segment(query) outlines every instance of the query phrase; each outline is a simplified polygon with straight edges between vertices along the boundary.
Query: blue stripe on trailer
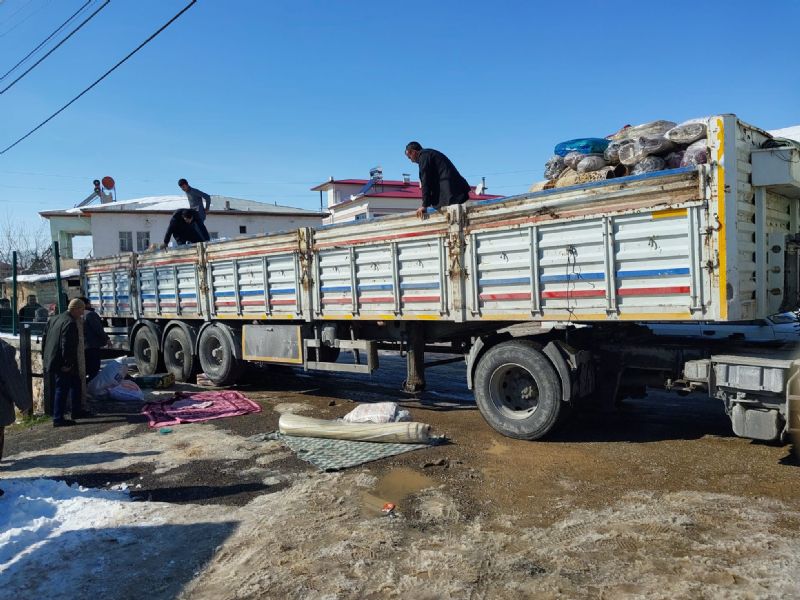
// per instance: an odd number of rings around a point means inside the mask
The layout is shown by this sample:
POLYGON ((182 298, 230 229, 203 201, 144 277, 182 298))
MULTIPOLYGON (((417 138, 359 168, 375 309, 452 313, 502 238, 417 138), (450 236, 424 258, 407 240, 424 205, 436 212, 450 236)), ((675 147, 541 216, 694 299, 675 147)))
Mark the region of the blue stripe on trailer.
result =
POLYGON ((271 295, 294 294, 295 292, 295 288, 277 288, 269 290, 271 295))
POLYGON ((546 283, 571 282, 574 281, 601 281, 605 279, 604 273, 564 273, 566 274, 550 275, 544 275, 540 278, 541 282, 546 283))
POLYGON ((323 286, 319 289, 323 292, 351 292, 351 286, 323 286))
POLYGON ((196 297, 196 293, 185 292, 181 292, 179 295, 180 298, 194 298, 196 297))
POLYGON ((617 271, 617 277, 622 279, 627 278, 659 277, 678 275, 690 275, 690 268, 673 268, 671 269, 651 269, 641 270, 617 271))
MULTIPOLYGON (((393 284, 366 284, 364 285, 359 285, 358 288, 359 291, 389 291, 393 290, 393 284)), ((349 288, 346 289, 349 291, 349 288)))
POLYGON ((505 285, 526 284, 530 284, 530 278, 526 277, 520 277, 516 278, 509 278, 487 279, 479 279, 479 285, 505 285))
POLYGON ((410 290, 433 289, 439 289, 441 285, 437 282, 432 282, 430 283, 404 283, 400 286, 402 290, 410 290))

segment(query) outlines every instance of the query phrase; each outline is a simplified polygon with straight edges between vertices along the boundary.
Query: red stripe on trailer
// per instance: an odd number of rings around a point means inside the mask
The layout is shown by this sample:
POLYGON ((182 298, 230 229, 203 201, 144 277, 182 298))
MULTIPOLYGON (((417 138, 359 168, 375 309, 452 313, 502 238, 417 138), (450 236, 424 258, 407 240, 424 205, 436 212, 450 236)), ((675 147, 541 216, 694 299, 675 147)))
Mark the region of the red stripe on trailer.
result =
POLYGON ((142 263, 140 263, 136 266, 139 268, 143 268, 156 267, 164 265, 168 265, 169 266, 177 264, 181 264, 196 263, 198 258, 187 258, 185 259, 165 260, 142 263))
POLYGON ((261 249, 242 252, 234 252, 226 254, 213 255, 209 257, 208 261, 212 263, 216 261, 220 261, 244 256, 261 255, 268 255, 295 250, 296 246, 287 246, 283 247, 271 248, 269 250, 261 249))
POLYGON ((344 246, 369 242, 375 242, 399 239, 405 239, 424 236, 433 236, 446 233, 446 229, 438 229, 438 230, 418 232, 413 232, 366 238, 360 238, 350 239, 332 242, 322 242, 315 244, 315 249, 339 246, 344 246))
POLYGON ((666 287, 642 288, 623 288, 618 290, 617 293, 620 296, 641 296, 664 295, 687 294, 691 291, 689 286, 668 286, 666 287))
POLYGON ((530 300, 532 294, 520 292, 518 293, 492 294, 486 293, 479 296, 481 300, 530 300))
POLYGON ((438 302, 440 299, 440 295, 434 296, 402 296, 402 301, 405 303, 411 303, 434 302, 438 302))
POLYGON ((364 304, 373 304, 394 303, 394 297, 359 297, 359 303, 364 304))
POLYGON ((580 290, 558 291, 542 292, 542 298, 556 299, 569 298, 588 298, 605 297, 605 291, 601 289, 599 290, 580 290))
POLYGON ((334 298, 326 299, 324 298, 321 300, 322 304, 352 304, 352 298, 334 298))
POLYGON ((295 305, 296 303, 297 302, 293 299, 284 299, 282 300, 272 300, 270 301, 270 305, 275 306, 291 305, 295 305))

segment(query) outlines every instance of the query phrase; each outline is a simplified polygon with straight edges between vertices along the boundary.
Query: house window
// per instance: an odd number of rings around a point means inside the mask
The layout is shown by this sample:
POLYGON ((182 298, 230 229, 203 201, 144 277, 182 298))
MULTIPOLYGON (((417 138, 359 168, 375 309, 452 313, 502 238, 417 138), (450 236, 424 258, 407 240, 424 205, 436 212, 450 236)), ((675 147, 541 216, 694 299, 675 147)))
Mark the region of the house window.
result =
POLYGON ((150 244, 150 232, 148 231, 141 232, 137 232, 137 251, 141 252, 146 251, 150 244))
POLYGON ((367 214, 366 213, 363 213, 355 215, 354 220, 358 221, 359 220, 364 220, 367 218, 367 214))
POLYGON ((239 233, 242 234, 246 234, 247 232, 247 227, 244 225, 240 225, 239 228, 239 233))
POLYGON ((128 231, 119 231, 119 252, 133 252, 133 239, 132 232, 128 231))

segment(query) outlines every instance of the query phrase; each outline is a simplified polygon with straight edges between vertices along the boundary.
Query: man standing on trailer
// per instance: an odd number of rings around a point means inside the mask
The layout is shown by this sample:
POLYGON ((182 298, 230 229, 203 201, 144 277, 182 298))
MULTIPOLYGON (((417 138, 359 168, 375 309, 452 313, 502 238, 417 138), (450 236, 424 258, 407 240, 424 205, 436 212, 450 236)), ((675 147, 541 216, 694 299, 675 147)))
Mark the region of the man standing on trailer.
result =
POLYGON ((205 223, 207 213, 210 209, 211 197, 206 193, 190 186, 186 179, 182 178, 178 181, 179 187, 185 192, 189 201, 189 207, 194 210, 197 214, 195 225, 204 237, 205 242, 211 238, 206 228, 205 223))
POLYGON ((179 209, 172 214, 168 228, 165 235, 162 248, 168 246, 172 237, 175 238, 176 244, 181 245, 208 241, 208 237, 204 237, 196 225, 196 212, 191 209, 179 209))
POLYGON ((434 149, 424 148, 416 140, 407 144, 405 154, 411 161, 418 164, 420 183, 422 190, 422 206, 416 210, 416 215, 422 218, 428 209, 446 205, 461 204, 467 201, 469 197, 470 186, 446 155, 434 149))

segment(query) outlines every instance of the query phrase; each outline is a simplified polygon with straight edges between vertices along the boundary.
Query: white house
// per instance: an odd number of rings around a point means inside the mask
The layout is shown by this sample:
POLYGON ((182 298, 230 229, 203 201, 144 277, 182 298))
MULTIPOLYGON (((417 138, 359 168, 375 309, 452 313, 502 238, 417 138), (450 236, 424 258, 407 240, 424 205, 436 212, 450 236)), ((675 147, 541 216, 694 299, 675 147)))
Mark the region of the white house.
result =
MULTIPOLYGON (((336 180, 332 178, 328 181, 311 189, 320 192, 321 203, 327 206, 330 216, 325 220, 326 224, 339 223, 376 217, 392 214, 414 212, 421 204, 422 196, 420 183, 405 176, 403 181, 377 179, 346 179, 336 180)), ((482 200, 496 198, 500 196, 485 194, 476 194, 473 187, 470 193, 470 200, 482 200)))
MULTIPOLYGON (((172 214, 179 208, 188 208, 188 199, 183 195, 148 197, 103 204, 40 212, 41 216, 49 220, 52 240, 58 241, 62 258, 69 259, 73 258, 72 241, 73 237, 90 235, 92 240, 92 257, 110 256, 121 252, 146 250, 150 244, 162 242, 172 214)), ((302 227, 320 225, 327 213, 248 200, 212 195, 210 210, 207 215, 206 226, 213 239, 237 237, 247 235, 285 231, 302 227)))

